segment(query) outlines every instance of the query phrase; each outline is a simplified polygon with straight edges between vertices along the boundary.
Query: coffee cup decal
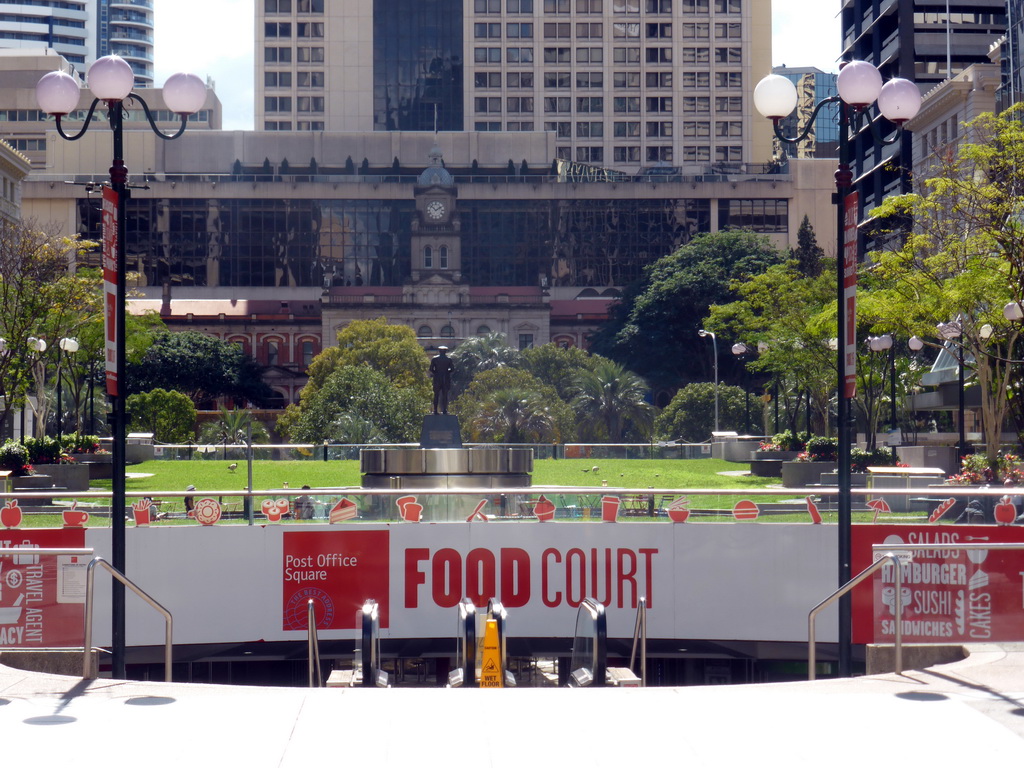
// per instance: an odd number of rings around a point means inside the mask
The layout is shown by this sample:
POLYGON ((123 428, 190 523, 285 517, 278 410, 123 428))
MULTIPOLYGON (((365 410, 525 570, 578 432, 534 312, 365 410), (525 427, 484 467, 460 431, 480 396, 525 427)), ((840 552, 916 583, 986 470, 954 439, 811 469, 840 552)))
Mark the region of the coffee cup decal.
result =
POLYGON ((195 518, 199 523, 205 526, 210 526, 216 524, 221 517, 221 508, 220 504, 217 500, 210 498, 203 498, 196 503, 194 508, 189 514, 195 518))
POLYGON ((602 522, 616 522, 619 509, 621 503, 619 497, 615 496, 603 496, 601 500, 602 518, 602 522))
POLYGON ((65 527, 79 528, 84 527, 90 516, 87 511, 77 509, 77 502, 72 502, 71 508, 63 510, 62 515, 65 527))
POLYGON ((0 525, 8 529, 16 529, 22 524, 23 518, 23 514, 17 499, 13 499, 7 501, 3 508, 0 508, 0 525))
POLYGON ((265 515, 270 523, 275 523, 280 522, 281 518, 289 511, 289 503, 287 499, 282 498, 280 499, 267 499, 262 502, 261 509, 262 514, 265 515))
POLYGON ((138 527, 144 527, 149 525, 151 521, 151 500, 147 499, 143 499, 132 503, 131 507, 135 524, 138 527))
POLYGON ((417 502, 417 496, 404 496, 396 499, 396 503, 402 520, 406 522, 420 522, 423 506, 417 502))
POLYGON ((554 519, 555 505, 542 494, 538 499, 533 511, 536 518, 541 522, 547 522, 554 519))
POLYGON ((355 503, 346 497, 342 497, 329 512, 329 524, 335 524, 340 523, 346 520, 357 518, 357 508, 355 503))

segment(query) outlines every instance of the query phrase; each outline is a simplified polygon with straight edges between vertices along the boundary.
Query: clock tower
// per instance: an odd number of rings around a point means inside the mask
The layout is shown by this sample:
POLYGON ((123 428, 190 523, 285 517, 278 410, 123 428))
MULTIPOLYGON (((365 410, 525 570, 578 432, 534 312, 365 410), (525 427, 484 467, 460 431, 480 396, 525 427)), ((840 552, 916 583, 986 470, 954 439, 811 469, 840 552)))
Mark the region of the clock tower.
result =
POLYGON ((412 282, 416 284, 425 281, 437 282, 436 277, 450 284, 461 283, 461 224, 455 208, 457 193, 453 178, 444 166, 442 153, 436 142, 429 154, 430 164, 419 177, 414 190, 416 205, 416 215, 412 224, 411 240, 412 260, 412 282))

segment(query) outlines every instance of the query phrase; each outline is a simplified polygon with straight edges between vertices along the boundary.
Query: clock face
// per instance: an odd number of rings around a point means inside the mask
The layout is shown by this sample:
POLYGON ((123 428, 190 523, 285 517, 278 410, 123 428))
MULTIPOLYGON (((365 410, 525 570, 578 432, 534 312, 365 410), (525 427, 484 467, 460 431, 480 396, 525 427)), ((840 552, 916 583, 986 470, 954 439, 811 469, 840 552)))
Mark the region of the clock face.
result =
POLYGON ((443 202, 435 200, 429 203, 426 208, 426 211, 429 218, 435 220, 439 220, 443 218, 445 214, 445 206, 443 202))

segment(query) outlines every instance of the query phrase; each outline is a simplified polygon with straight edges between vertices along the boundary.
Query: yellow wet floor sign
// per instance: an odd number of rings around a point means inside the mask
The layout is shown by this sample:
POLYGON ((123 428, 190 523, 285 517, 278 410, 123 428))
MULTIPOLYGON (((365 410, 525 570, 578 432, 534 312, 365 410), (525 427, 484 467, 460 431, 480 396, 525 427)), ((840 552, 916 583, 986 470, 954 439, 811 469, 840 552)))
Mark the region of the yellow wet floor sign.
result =
POLYGON ((479 688, 496 688, 503 687, 503 680, 500 648, 499 643, 497 621, 489 618, 486 623, 483 648, 481 670, 479 681, 479 688))

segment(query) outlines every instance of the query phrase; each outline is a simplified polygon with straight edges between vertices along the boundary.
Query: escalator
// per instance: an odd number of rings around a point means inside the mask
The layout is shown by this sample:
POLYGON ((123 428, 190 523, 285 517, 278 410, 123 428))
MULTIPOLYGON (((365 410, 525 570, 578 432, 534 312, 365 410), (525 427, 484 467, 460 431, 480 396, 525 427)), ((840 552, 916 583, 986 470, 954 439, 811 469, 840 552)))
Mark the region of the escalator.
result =
POLYGON ((333 671, 327 683, 327 687, 375 687, 386 688, 390 687, 388 673, 381 668, 379 625, 379 610, 377 602, 372 599, 367 599, 357 614, 357 623, 361 628, 360 638, 356 649, 352 668, 333 671))
MULTIPOLYGON (((569 687, 640 687, 641 681, 629 667, 607 667, 607 620, 604 605, 588 597, 580 605, 577 616, 570 662, 569 687)), ((645 604, 641 603, 641 611, 645 604)))
POLYGON ((507 612, 499 601, 493 598, 489 600, 486 612, 478 614, 473 600, 466 598, 459 603, 456 636, 456 668, 449 672, 447 687, 479 687, 490 688, 515 687, 515 677, 506 667, 506 628, 507 612))

